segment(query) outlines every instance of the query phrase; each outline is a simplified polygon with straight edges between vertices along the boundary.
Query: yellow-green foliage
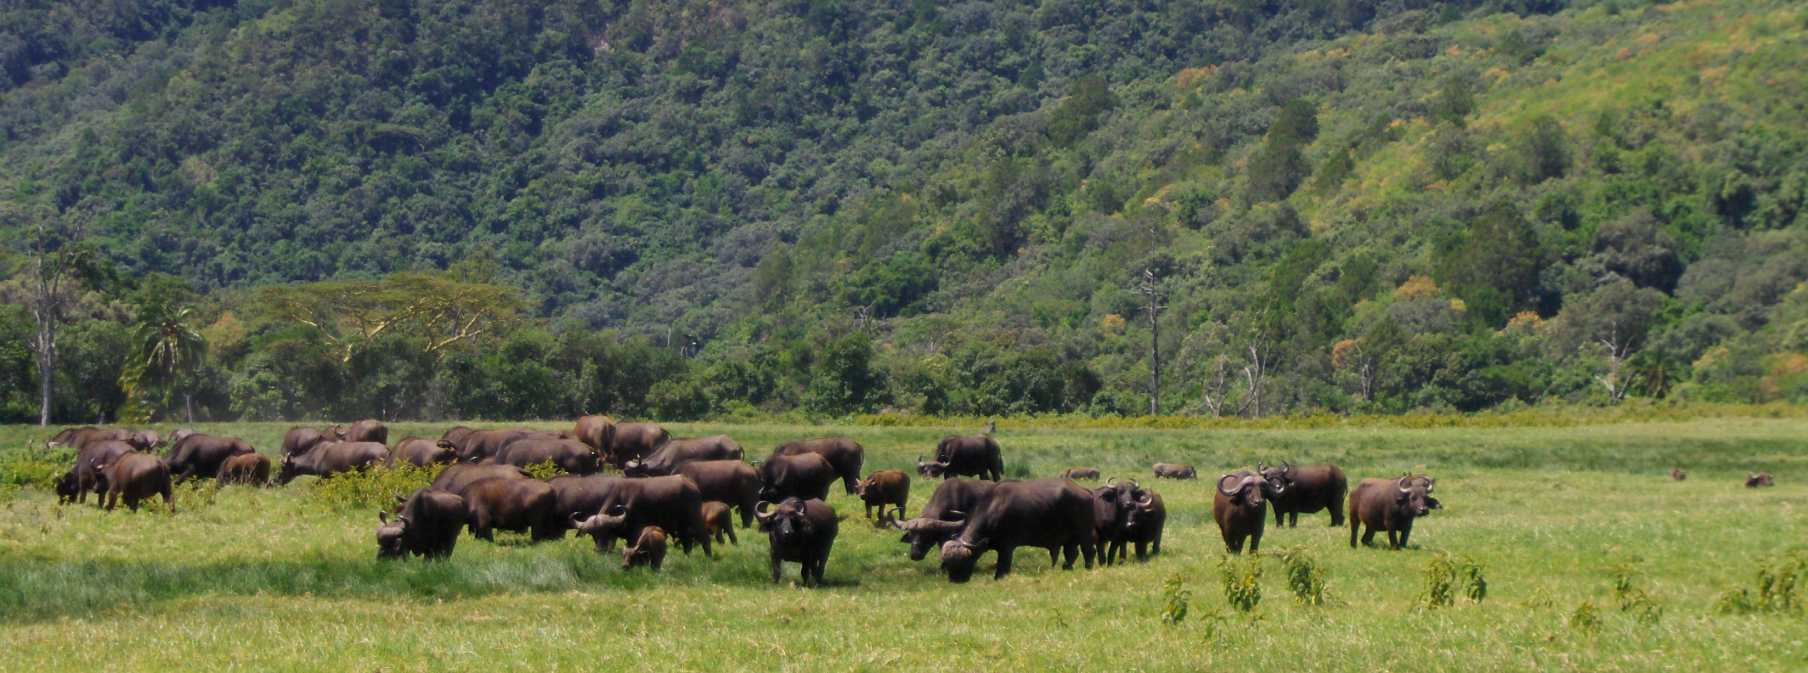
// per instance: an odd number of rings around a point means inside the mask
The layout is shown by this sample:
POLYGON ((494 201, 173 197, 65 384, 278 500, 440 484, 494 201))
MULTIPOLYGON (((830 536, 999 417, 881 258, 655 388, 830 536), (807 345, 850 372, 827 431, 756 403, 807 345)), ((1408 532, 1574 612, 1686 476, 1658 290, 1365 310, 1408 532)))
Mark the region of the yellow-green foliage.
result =
POLYGON ((398 499, 430 484, 438 468, 424 468, 405 463, 392 466, 374 466, 368 469, 343 473, 313 482, 311 489, 321 501, 332 507, 340 509, 390 509, 398 499))

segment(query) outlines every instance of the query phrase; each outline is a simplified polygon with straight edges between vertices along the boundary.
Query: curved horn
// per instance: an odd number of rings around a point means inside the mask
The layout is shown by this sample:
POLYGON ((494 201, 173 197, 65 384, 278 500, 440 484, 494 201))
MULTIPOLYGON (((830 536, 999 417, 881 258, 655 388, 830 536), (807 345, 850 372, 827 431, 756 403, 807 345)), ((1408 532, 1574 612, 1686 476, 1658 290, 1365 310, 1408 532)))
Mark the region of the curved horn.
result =
POLYGON ((574 512, 569 515, 570 521, 574 528, 580 527, 585 519, 578 512, 574 512))
POLYGON ((769 501, 760 501, 755 508, 755 515, 758 520, 765 523, 775 515, 767 510, 774 504, 769 501))
POLYGON ((941 515, 946 518, 942 520, 954 522, 964 522, 968 514, 961 510, 948 510, 941 515))
POLYGON ((1106 487, 1114 486, 1118 478, 1114 476, 1107 479, 1106 487))
POLYGON ((1404 476, 1395 482, 1399 492, 1406 493, 1410 492, 1410 476, 1404 476))
POLYGON ((1238 476, 1234 474, 1225 474, 1217 481, 1217 490, 1225 496, 1233 497, 1241 492, 1241 487, 1236 491, 1225 490, 1225 481, 1234 479, 1238 476))
POLYGON ((1267 469, 1267 465, 1265 461, 1258 461, 1257 468, 1257 472, 1265 472, 1267 469))
POLYGON ((1138 507, 1147 508, 1153 504, 1154 495, 1153 492, 1144 491, 1143 496, 1135 501, 1135 503, 1138 507))

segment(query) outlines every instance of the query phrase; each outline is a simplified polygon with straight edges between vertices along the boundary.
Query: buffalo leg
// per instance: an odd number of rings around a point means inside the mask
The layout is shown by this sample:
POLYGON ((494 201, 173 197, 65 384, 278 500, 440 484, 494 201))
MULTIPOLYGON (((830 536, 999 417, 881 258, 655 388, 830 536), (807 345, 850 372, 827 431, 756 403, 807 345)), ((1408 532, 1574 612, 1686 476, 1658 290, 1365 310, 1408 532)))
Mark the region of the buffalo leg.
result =
MULTIPOLYGON (((116 489, 109 489, 106 507, 105 506, 106 511, 113 511, 116 507, 119 496, 119 491, 116 489)), ((98 495, 97 493, 97 505, 98 503, 98 495)))
POLYGON ((1409 519, 1407 523, 1401 527, 1400 536, 1400 547, 1406 547, 1412 530, 1412 521, 1409 519))
POLYGON ((161 493, 167 509, 170 514, 174 514, 176 511, 173 500, 173 489, 167 484, 162 487, 161 493))
POLYGON ((1297 527, 1298 514, 1297 510, 1289 513, 1289 527, 1297 527))
POLYGON ((1135 554, 1138 562, 1147 562, 1147 556, 1146 552, 1148 544, 1146 541, 1138 540, 1135 544, 1135 554))
POLYGON ((1006 547, 1002 547, 997 550, 998 557, 995 572, 995 579, 1001 579, 1010 572, 1011 565, 1014 548, 1006 547))
POLYGON ((1227 534, 1225 538, 1227 546, 1231 554, 1241 554, 1244 540, 1243 536, 1239 535, 1233 535, 1227 534))
POLYGON ((1359 521, 1353 520, 1350 527, 1350 544, 1351 548, 1356 548, 1358 543, 1358 536, 1361 528, 1361 524, 1359 521))
POLYGON ((1399 549, 1398 537, 1396 531, 1390 527, 1386 532, 1389 545, 1391 549, 1399 549))
POLYGON ((1275 507, 1274 512, 1277 526, 1285 526, 1285 514, 1279 507, 1275 507))
POLYGON ((779 583, 781 579, 781 561, 779 553, 775 545, 770 554, 770 563, 771 575, 773 583, 779 583))
POLYGON ((1373 546, 1373 540, 1378 531, 1371 524, 1361 537, 1361 542, 1364 547, 1373 546))
POLYGON ((1100 555, 1100 548, 1095 541, 1084 541, 1079 545, 1084 561, 1084 567, 1090 571, 1094 566, 1095 557, 1100 555))
POLYGON ((1252 554, 1258 553, 1259 549, 1260 540, 1263 534, 1261 530, 1257 530, 1256 532, 1252 533, 1249 539, 1249 552, 1252 554))
MULTIPOLYGON (((1065 563, 1061 566, 1065 570, 1071 570, 1079 554, 1079 549, 1077 544, 1068 544, 1062 546, 1062 551, 1065 563)), ((1090 567, 1090 558, 1087 564, 1090 567)))

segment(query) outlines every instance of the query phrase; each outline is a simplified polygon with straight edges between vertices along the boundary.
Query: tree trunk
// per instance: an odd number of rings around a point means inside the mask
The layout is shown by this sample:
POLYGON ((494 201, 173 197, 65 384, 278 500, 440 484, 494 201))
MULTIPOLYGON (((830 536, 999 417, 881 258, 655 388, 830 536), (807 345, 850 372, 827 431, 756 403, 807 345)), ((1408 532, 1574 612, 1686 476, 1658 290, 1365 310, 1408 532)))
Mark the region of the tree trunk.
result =
POLYGON ((40 356, 39 361, 39 367, 41 404, 40 411, 39 426, 44 427, 49 424, 53 391, 53 365, 49 364, 48 359, 40 356))
POLYGON ((183 393, 185 405, 185 414, 186 422, 191 424, 194 422, 192 406, 192 395, 186 391, 183 393))

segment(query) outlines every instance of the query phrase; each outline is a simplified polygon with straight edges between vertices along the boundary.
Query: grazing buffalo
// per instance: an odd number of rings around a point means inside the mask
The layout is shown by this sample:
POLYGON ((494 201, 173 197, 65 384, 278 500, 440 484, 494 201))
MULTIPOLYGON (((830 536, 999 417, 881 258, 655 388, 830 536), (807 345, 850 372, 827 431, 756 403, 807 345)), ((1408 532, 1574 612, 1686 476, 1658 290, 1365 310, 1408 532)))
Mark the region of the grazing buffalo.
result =
POLYGON ((726 502, 738 510, 743 528, 751 526, 762 486, 760 475, 753 467, 739 460, 690 462, 679 466, 678 475, 691 479, 698 486, 702 499, 726 502))
POLYGON ((605 450, 605 459, 618 468, 622 468, 631 460, 643 458, 649 455, 671 438, 669 434, 663 427, 653 423, 619 423, 614 426, 614 431, 605 450))
POLYGON ((461 449, 465 444, 470 434, 477 431, 472 428, 460 425, 447 430, 438 441, 438 445, 453 451, 455 455, 459 453, 461 449))
POLYGON ((1748 476, 1744 483, 1747 488, 1768 487, 1774 485, 1774 480, 1771 474, 1767 472, 1759 472, 1755 473, 1748 473, 1748 476))
POLYGON ((75 502, 79 491, 76 471, 73 467, 55 482, 55 492, 58 498, 58 504, 65 504, 75 502))
POLYGON ((286 432, 282 442, 281 456, 301 455, 306 453, 316 446, 333 440, 329 432, 314 428, 298 426, 290 429, 286 432))
MULTIPOLYGON (((1149 555, 1159 555, 1166 516, 1165 504, 1159 494, 1153 491, 1138 488, 1132 491, 1131 505, 1125 524, 1124 540, 1134 546, 1136 557, 1139 562, 1146 561, 1149 555)), ((1120 559, 1123 552, 1120 548, 1120 559)))
POLYGON ((430 439, 411 436, 400 441, 390 455, 392 464, 406 464, 422 467, 438 464, 446 464, 454 462, 457 457, 456 450, 430 439))
POLYGON ((667 552, 667 533, 659 526, 648 526, 643 528, 633 545, 623 548, 623 570, 629 570, 638 566, 647 566, 656 572, 660 570, 667 552))
POLYGON ((949 479, 958 476, 970 476, 997 481, 1002 480, 1003 466, 999 445, 988 435, 945 437, 938 445, 934 461, 925 462, 919 457, 917 463, 917 471, 924 477, 949 479))
POLYGON ((599 470, 599 457, 595 450, 576 440, 551 437, 531 436, 518 439, 508 444, 488 462, 525 467, 542 463, 550 463, 570 474, 590 474, 599 470))
POLYGON ((266 486, 270 478, 271 464, 268 458, 258 453, 237 454, 223 462, 216 476, 216 486, 223 487, 230 484, 266 486))
POLYGON ((243 440, 236 437, 215 436, 197 433, 186 436, 172 447, 168 464, 177 481, 204 475, 217 475, 220 465, 231 456, 255 452, 254 448, 243 440))
POLYGON ((1319 465, 1295 466, 1284 462, 1278 467, 1258 465, 1258 470, 1264 479, 1279 482, 1285 489, 1273 497, 1270 504, 1274 512, 1277 526, 1297 527, 1298 514, 1311 514, 1328 509, 1332 528, 1343 526, 1344 514, 1342 510, 1347 490, 1347 480, 1343 472, 1336 465, 1319 465))
POLYGON ((163 460, 151 454, 139 452, 129 452, 120 455, 107 463, 93 463, 94 467, 102 471, 108 487, 106 509, 112 512, 122 495, 129 510, 137 511, 140 501, 155 495, 161 495, 170 513, 175 513, 170 466, 163 460))
POLYGON ((395 518, 391 520, 388 512, 379 512, 379 518, 383 525, 378 532, 379 558, 398 558, 407 554, 427 558, 448 558, 453 551, 458 536, 465 525, 468 509, 464 499, 455 493, 430 489, 419 489, 404 499, 395 518))
POLYGON ((133 433, 127 430, 111 428, 99 428, 91 426, 66 429, 53 436, 46 444, 52 448, 67 446, 81 452, 88 444, 104 441, 118 441, 132 444, 133 433))
POLYGON ((964 528, 967 513, 978 511, 991 496, 999 482, 959 479, 950 479, 938 485, 918 517, 901 523, 893 521, 892 526, 904 532, 899 541, 912 545, 909 554, 913 561, 923 560, 931 548, 937 548, 964 528))
POLYGON ((1153 467, 1153 473, 1156 478, 1164 478, 1182 480, 1197 479, 1197 470, 1191 465, 1164 463, 1156 463, 1153 467))
POLYGON ((494 530, 527 531, 535 542, 560 538, 564 531, 556 524, 552 515, 556 500, 552 487, 544 481, 503 477, 492 477, 468 483, 455 494, 464 499, 466 511, 465 520, 475 538, 494 542, 494 530))
POLYGON ((87 442, 78 453, 75 466, 72 472, 74 476, 73 498, 77 503, 84 502, 87 492, 92 491, 97 495, 97 507, 102 505, 100 495, 108 489, 105 473, 96 466, 111 463, 120 456, 134 452, 134 446, 120 440, 100 440, 87 442))
POLYGON ((1377 531, 1386 531, 1390 548, 1398 550, 1407 545, 1415 518, 1425 515, 1441 505, 1430 494, 1436 482, 1429 477, 1408 475, 1395 479, 1364 479, 1349 496, 1349 514, 1351 526, 1350 545, 1356 547, 1359 533, 1365 525, 1369 530, 1360 536, 1362 544, 1370 545, 1377 531))
POLYGON ((700 438, 671 439, 645 457, 626 461, 623 472, 632 477, 673 475, 682 464, 690 462, 718 460, 741 460, 744 454, 741 446, 725 434, 700 438))
POLYGON ((820 499, 788 498, 766 511, 767 502, 761 505, 763 511, 757 513, 760 530, 768 534, 770 543, 770 563, 773 582, 778 583, 782 576, 781 563, 787 561, 800 563, 801 567, 800 576, 806 586, 818 585, 822 583, 827 561, 838 530, 838 519, 833 509, 820 499))
POLYGON ((738 546, 738 540, 734 531, 731 507, 725 502, 713 500, 708 500, 701 504, 701 513, 707 534, 719 545, 725 541, 738 546))
POLYGON ((1680 468, 1673 468, 1670 472, 1670 478, 1674 481, 1682 481, 1687 479, 1688 473, 1680 468))
POLYGON ((1260 474, 1243 471, 1222 475, 1217 483, 1213 506, 1213 516, 1230 553, 1241 554, 1246 540, 1250 553, 1257 553, 1265 527, 1267 499, 1285 490, 1278 481, 1264 479, 1260 474))
POLYGON ((311 475, 326 478, 339 473, 365 469, 373 465, 388 463, 389 457, 388 449, 382 444, 374 442, 329 442, 318 446, 307 453, 299 456, 284 456, 277 477, 277 484, 285 485, 298 476, 311 475))
POLYGON ((640 530, 648 526, 659 526, 677 538, 683 551, 688 555, 693 544, 701 544, 706 556, 713 556, 711 542, 701 516, 702 498, 696 483, 683 476, 667 476, 639 479, 622 479, 614 485, 596 516, 573 522, 580 533, 592 535, 600 551, 604 550, 609 540, 618 538, 628 542, 637 538, 640 530))
POLYGON ((580 417, 576 422, 573 432, 574 437, 594 449, 607 455, 610 444, 614 436, 616 427, 613 419, 603 415, 586 415, 580 417))
POLYGON ((832 465, 820 455, 812 453, 795 455, 774 455, 758 467, 762 482, 762 487, 759 496, 761 500, 775 502, 794 497, 802 499, 826 499, 830 487, 838 477, 832 465))
POLYGON ((831 464, 842 480, 846 494, 853 495, 862 470, 864 455, 863 447, 851 438, 841 437, 827 437, 805 440, 797 440, 783 443, 774 450, 772 456, 791 455, 799 455, 810 453, 820 455, 831 464))
POLYGON ((475 463, 482 462, 501 453, 502 449, 512 442, 537 435, 550 436, 554 435, 521 428, 513 429, 475 430, 464 435, 461 442, 454 447, 458 450, 458 458, 460 462, 475 463))
POLYGON ((873 508, 878 507, 882 520, 887 516, 888 508, 894 506, 900 511, 906 510, 911 480, 902 470, 888 469, 876 471, 856 484, 855 491, 865 505, 865 514, 868 519, 873 519, 873 508))
POLYGON ((178 428, 170 433, 167 442, 172 447, 179 444, 186 439, 200 433, 190 428, 178 428))
POLYGON ((331 432, 335 440, 343 442, 371 442, 387 444, 388 432, 386 425, 376 419, 363 419, 348 425, 340 424, 332 427, 331 432))
POLYGON ((942 545, 941 557, 942 567, 952 582, 961 583, 969 580, 980 556, 989 549, 998 552, 995 579, 1004 577, 1010 571, 1013 553, 1017 547, 1028 546, 1061 551, 1065 558, 1064 568, 1071 569, 1077 556, 1083 556, 1087 568, 1092 568, 1097 551, 1092 494, 1065 478, 999 483, 980 510, 969 516, 960 532, 942 545))
POLYGON ((155 430, 140 430, 131 432, 130 437, 127 441, 140 451, 147 451, 157 446, 162 442, 160 436, 155 430))
POLYGON ((561 475, 546 481, 554 489, 555 501, 552 517, 560 538, 569 529, 573 517, 585 517, 599 511, 617 483, 621 482, 622 478, 593 474, 589 475, 561 475))
POLYGON ((1077 467, 1065 469, 1062 473, 1060 477, 1077 481, 1081 480, 1096 481, 1101 478, 1101 474, 1099 470, 1095 468, 1077 467))
POLYGON ((435 490, 441 490, 457 493, 467 485, 481 479, 492 478, 508 478, 531 479, 529 474, 517 467, 508 465, 474 465, 461 463, 450 465, 441 470, 429 487, 435 490))

